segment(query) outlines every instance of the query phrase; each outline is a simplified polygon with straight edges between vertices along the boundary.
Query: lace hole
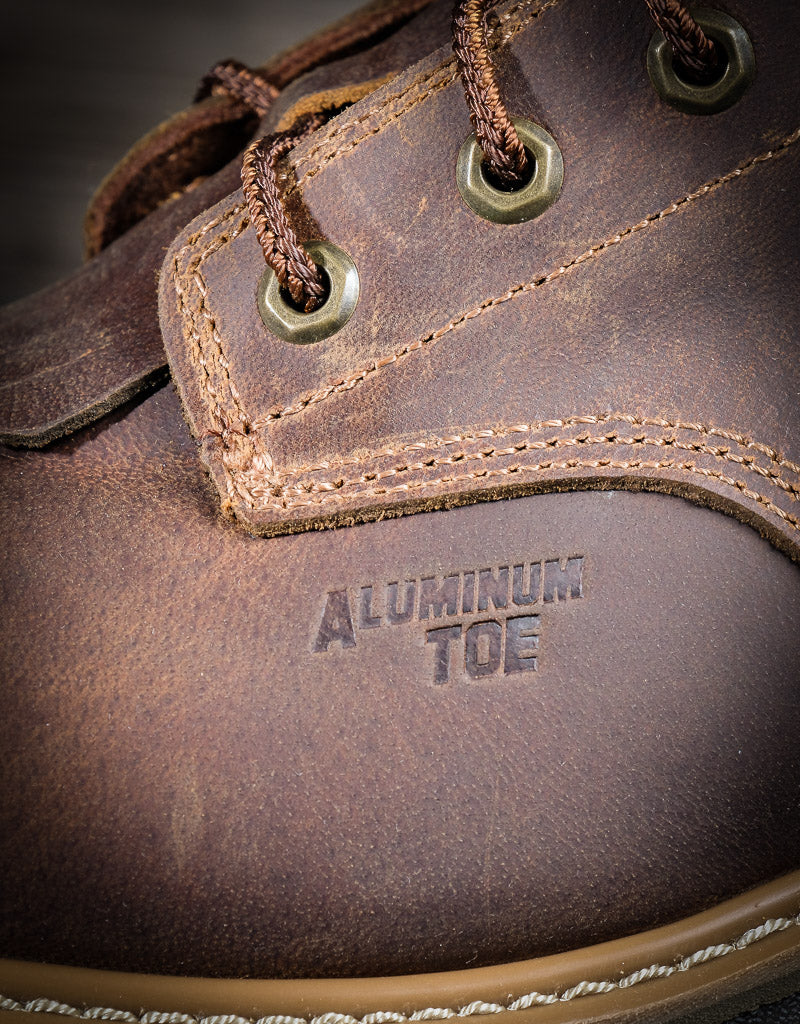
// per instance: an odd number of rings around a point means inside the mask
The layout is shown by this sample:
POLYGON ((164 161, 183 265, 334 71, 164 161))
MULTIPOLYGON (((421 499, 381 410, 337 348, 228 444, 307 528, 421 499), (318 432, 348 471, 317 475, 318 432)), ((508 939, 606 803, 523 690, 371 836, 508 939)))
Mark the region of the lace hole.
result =
POLYGON ((671 47, 661 32, 657 30, 652 36, 647 55, 648 74, 657 93, 666 102, 682 112, 701 115, 717 113, 731 107, 754 81, 756 67, 754 51, 749 37, 743 27, 727 14, 707 8, 700 8, 692 12, 695 19, 707 35, 712 38, 723 56, 715 76, 705 81, 691 80, 687 74, 676 70, 671 47))
POLYGON ((723 79, 730 66, 730 61, 724 43, 714 38, 711 34, 707 33, 716 45, 717 53, 720 58, 716 67, 704 76, 697 74, 691 75, 687 69, 681 66, 677 60, 673 59, 672 66, 673 72, 677 78, 686 85, 702 89, 713 86, 723 79))
POLYGON ((322 272, 328 284, 328 293, 322 304, 316 309, 308 313, 297 309, 291 298, 282 291, 273 270, 267 266, 259 282, 257 293, 258 310, 267 329, 282 340, 295 344, 311 344, 331 336, 340 330, 352 316, 359 299, 360 283, 357 268, 348 254, 330 242, 318 240, 307 243, 304 247, 322 272))
POLYGON ((531 177, 522 187, 512 190, 504 189, 492 182, 485 168, 485 158, 474 134, 470 135, 460 149, 456 167, 456 180, 459 191, 466 204, 479 216, 497 223, 518 223, 533 219, 547 210, 557 200, 563 181, 563 159, 555 140, 540 126, 521 118, 513 118, 513 123, 522 142, 531 159, 532 169, 531 177))
MULTIPOLYGON (((316 310, 321 310, 329 300, 331 292, 331 282, 328 274, 321 264, 317 265, 323 280, 324 294, 316 310)), ((305 314, 306 310, 295 302, 288 289, 280 288, 279 293, 280 297, 285 304, 299 314, 305 314)))
POLYGON ((509 187, 502 183, 485 157, 481 163, 480 172, 486 183, 497 191, 511 193, 517 192, 526 187, 535 176, 536 172, 536 158, 526 145, 525 152, 528 158, 528 172, 525 178, 520 185, 513 187, 509 187))

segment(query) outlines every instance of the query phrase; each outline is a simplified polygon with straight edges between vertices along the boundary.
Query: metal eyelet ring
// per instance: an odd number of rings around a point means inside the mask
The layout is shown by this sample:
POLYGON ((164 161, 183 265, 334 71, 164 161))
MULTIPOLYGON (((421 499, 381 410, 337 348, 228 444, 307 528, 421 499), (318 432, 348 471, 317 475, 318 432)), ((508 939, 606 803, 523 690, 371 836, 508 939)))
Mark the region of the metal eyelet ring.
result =
POLYGON ((257 294, 258 308, 266 328, 282 340, 296 344, 310 344, 327 338, 339 331, 352 316, 359 299, 360 283, 357 268, 348 254, 330 242, 318 240, 305 244, 305 248, 314 261, 326 273, 330 289, 328 297, 320 307, 309 313, 298 311, 284 300, 275 272, 268 267, 260 279, 257 294))
POLYGON ((497 223, 520 223, 538 217, 555 202, 559 195, 563 180, 563 160, 560 150, 551 135, 540 126, 521 118, 511 119, 523 144, 535 161, 534 173, 529 182, 517 191, 502 191, 487 181, 483 167, 485 157, 473 132, 459 150, 456 168, 456 181, 462 197, 468 206, 479 216, 497 223))
POLYGON ((706 85, 692 83, 681 78, 675 71, 671 47, 659 29, 653 35, 647 52, 647 67, 649 76, 656 91, 665 102, 685 113, 706 115, 720 112, 733 105, 754 81, 756 69, 755 56, 750 38, 743 27, 729 15, 712 9, 699 8, 691 12, 702 29, 724 51, 727 63, 724 71, 717 80, 706 85))

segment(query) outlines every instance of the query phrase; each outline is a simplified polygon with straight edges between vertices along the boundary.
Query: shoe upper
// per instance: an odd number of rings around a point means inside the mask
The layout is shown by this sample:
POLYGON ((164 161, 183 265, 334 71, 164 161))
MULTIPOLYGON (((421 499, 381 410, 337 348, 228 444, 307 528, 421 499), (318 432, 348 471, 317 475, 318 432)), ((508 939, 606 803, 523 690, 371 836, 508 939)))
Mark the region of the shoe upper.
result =
POLYGON ((239 159, 111 241, 71 280, 2 314, 7 351, 3 515, 7 543, 4 647, 3 956, 123 970, 262 978, 390 974, 488 964, 575 948, 679 919, 798 867, 800 466, 796 187, 800 154, 796 12, 776 2, 725 5, 753 40, 757 78, 736 105, 708 117, 678 112, 658 98, 644 63, 653 28, 644 5, 551 0, 498 5, 488 27, 508 109, 547 128, 564 157, 559 200, 534 221, 502 225, 479 218, 458 195, 454 161, 471 125, 447 36, 449 5, 435 2, 385 40, 297 80, 260 127, 272 131, 334 90, 357 89, 355 102, 296 146, 287 159, 288 203, 307 237, 327 238, 352 256, 361 284, 357 309, 339 333, 317 344, 291 345, 266 329, 256 300, 264 263, 237 180, 239 159))

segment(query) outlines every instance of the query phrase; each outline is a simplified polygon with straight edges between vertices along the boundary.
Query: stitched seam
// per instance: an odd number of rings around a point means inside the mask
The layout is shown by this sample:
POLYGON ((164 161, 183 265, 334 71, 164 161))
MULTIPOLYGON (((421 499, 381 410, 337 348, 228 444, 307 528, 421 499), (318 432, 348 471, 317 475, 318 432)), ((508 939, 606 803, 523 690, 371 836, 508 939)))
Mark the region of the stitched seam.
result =
MULTIPOLYGON (((772 464, 800 474, 800 468, 769 447, 732 431, 696 424, 620 414, 607 414, 600 416, 579 416, 533 424, 519 424, 503 428, 490 428, 387 448, 369 453, 362 458, 352 457, 293 468, 283 474, 284 479, 293 479, 308 473, 354 465, 362 465, 383 457, 411 452, 432 451, 454 444, 493 438, 500 439, 516 434, 525 434, 554 427, 567 427, 580 424, 600 424, 617 421, 636 426, 656 426, 698 432, 707 437, 720 436, 732 440, 742 447, 754 449, 768 455, 772 464)), ((400 465, 375 473, 364 474, 356 480, 319 482, 309 485, 319 489, 341 488, 357 483, 366 483, 387 476, 475 458, 499 457, 523 451, 602 443, 639 443, 666 446, 718 457, 742 466, 770 480, 798 500, 800 489, 796 484, 786 481, 773 469, 758 465, 752 456, 738 454, 725 447, 708 445, 671 437, 655 438, 635 437, 625 440, 614 432, 601 436, 580 435, 574 438, 556 437, 538 441, 520 442, 504 450, 486 449, 480 452, 454 452, 447 459, 433 460, 429 459, 413 464, 400 465)))
MULTIPOLYGON (((335 126, 313 146, 311 150, 297 161, 297 168, 309 163, 333 139, 368 120, 398 100, 408 96, 420 86, 428 86, 422 93, 414 97, 368 131, 323 157, 319 162, 301 175, 290 191, 294 190, 309 178, 320 172, 328 162, 336 159, 373 135, 378 133, 419 103, 445 88, 459 77, 455 59, 451 57, 431 70, 421 74, 400 91, 383 98, 381 102, 349 122, 335 126)), ((508 26, 504 32, 496 32, 490 43, 490 49, 495 50, 505 45, 529 24, 561 0, 548 0, 544 4, 508 26)), ((531 5, 532 0, 523 0, 497 19, 500 25, 511 20, 531 5)))
POLYGON ((0 1009, 28 1013, 42 1013, 86 1019, 120 1021, 130 1024, 405 1024, 418 1021, 431 1021, 455 1018, 467 1019, 497 1013, 525 1010, 538 1006, 566 1003, 585 996, 614 993, 657 979, 667 978, 748 948, 769 936, 800 925, 800 914, 793 917, 772 918, 745 932, 733 942, 711 945, 669 964, 654 964, 631 973, 617 980, 582 981, 563 991, 544 993, 534 991, 504 1003, 477 1000, 457 1009, 431 1007, 408 1014, 396 1011, 377 1011, 359 1018, 333 1011, 310 1018, 268 1015, 255 1019, 232 1014, 197 1016, 187 1013, 164 1011, 150 1011, 138 1014, 114 1008, 92 1007, 84 1010, 43 997, 21 1003, 9 997, 0 996, 0 1009))
POLYGON ((649 215, 590 248, 548 274, 514 286, 501 295, 488 298, 435 331, 402 347, 346 377, 296 401, 253 422, 253 429, 257 430, 278 419, 301 412, 310 405, 319 403, 340 392, 352 389, 377 372, 406 358, 417 351, 431 347, 443 337, 472 320, 506 302, 535 291, 569 273, 641 231, 658 223, 689 205, 715 192, 720 188, 745 174, 757 166, 778 156, 800 139, 800 127, 788 136, 774 148, 756 156, 723 175, 710 181, 658 212, 649 215))
MULTIPOLYGON (((219 236, 188 265, 187 276, 194 284, 200 295, 200 310, 217 348, 217 356, 231 390, 233 401, 243 420, 247 419, 229 372, 229 366, 223 352, 221 338, 216 327, 216 322, 206 303, 207 288, 198 268, 202 262, 220 248, 232 241, 246 229, 247 221, 241 221, 237 226, 219 236)), ((189 328, 197 355, 197 361, 201 367, 200 382, 201 390, 205 391, 214 418, 220 421, 224 419, 224 411, 220 397, 212 381, 207 359, 203 349, 203 339, 197 328, 196 320, 187 304, 187 291, 182 287, 178 261, 192 245, 187 245, 176 254, 173 268, 174 285, 183 317, 189 328)), ((222 222, 218 217, 215 226, 222 222)), ((204 233, 200 232, 196 240, 204 233)))
POLYGON ((601 436, 559 437, 540 441, 524 442, 501 450, 491 449, 475 452, 460 451, 447 456, 406 464, 367 474, 348 480, 313 482, 283 489, 283 494, 295 493, 300 494, 341 492, 346 488, 366 484, 371 484, 409 472, 425 471, 440 466, 452 466, 475 460, 485 460, 508 457, 528 451, 554 450, 570 447, 603 444, 612 446, 633 445, 669 447, 732 461, 746 469, 760 474, 788 493, 795 501, 799 500, 797 488, 769 470, 755 464, 747 465, 739 455, 694 442, 683 442, 673 437, 618 437, 615 433, 601 436))
MULTIPOLYGON (((716 470, 698 466, 691 462, 677 462, 673 460, 650 461, 636 460, 622 461, 605 457, 592 460, 573 459, 562 462, 546 462, 535 464, 520 463, 499 469, 488 469, 429 480, 416 481, 391 487, 375 488, 359 492, 355 497, 364 498, 385 496, 400 493, 406 494, 414 490, 431 487, 442 487, 460 483, 541 472, 581 469, 602 469, 648 471, 676 470, 719 481, 766 508, 795 529, 800 531, 800 520, 777 505, 768 497, 748 487, 746 483, 716 470)), ((268 510, 290 511, 296 508, 319 506, 335 500, 343 501, 352 496, 333 491, 324 493, 308 501, 278 499, 258 504, 250 493, 250 503, 254 510, 268 510)))
MULTIPOLYGON (((593 247, 549 274, 513 288, 502 295, 487 300, 426 337, 410 344, 366 368, 260 420, 250 423, 242 407, 230 376, 213 316, 205 304, 206 286, 199 269, 203 261, 231 239, 232 232, 214 239, 201 254, 195 256, 191 262, 192 277, 201 294, 201 312, 207 321, 233 401, 243 423, 254 431, 281 417, 299 412, 311 404, 317 404, 339 391, 349 390, 375 372, 438 340, 463 324, 497 305, 550 283, 641 230, 654 224, 734 180, 755 167, 779 155, 800 139, 799 128, 773 149, 757 155, 731 171, 701 186, 656 214, 652 214, 593 247)), ((256 501, 241 480, 234 482, 234 477, 242 474, 243 467, 230 457, 231 436, 226 419, 217 391, 212 384, 202 349, 203 339, 197 329, 194 317, 186 303, 186 294, 179 284, 179 260, 192 246, 188 242, 175 256, 174 277, 181 311, 190 328, 204 373, 203 383, 213 419, 217 421, 222 442, 222 459, 226 471, 228 496, 233 500, 237 492, 247 504, 255 505, 256 501)), ((777 514, 780 518, 798 528, 798 521, 765 497, 723 474, 697 468, 688 463, 678 467, 728 483, 777 514)), ((271 457, 259 439, 252 438, 250 446, 261 450, 252 451, 249 470, 264 468, 272 487, 297 476, 297 470, 276 475, 271 457)), ((414 486, 440 486, 465 477, 422 482, 400 488, 361 492, 365 496, 374 493, 389 493, 414 486)), ((214 219, 197 232, 195 241, 236 213, 232 210, 214 219)), ((781 478, 744 458, 740 464, 749 472, 759 472, 776 482, 781 478)), ((278 504, 271 502, 272 507, 281 508, 320 503, 316 502, 298 502, 278 504)), ((488 475, 520 471, 518 466, 499 471, 489 471, 488 475)), ((730 453, 708 452, 738 462, 730 453)), ((248 225, 244 218, 235 231, 240 234, 248 225)), ((794 497, 794 486, 778 483, 794 497)), ((652 468, 673 468, 672 462, 652 468)), ((635 468, 634 464, 626 464, 617 468, 635 468)), ((771 451, 766 445, 757 450, 771 451)))
MULTIPOLYGON (((780 155, 800 139, 799 127, 774 148, 754 157, 727 173, 701 186, 657 213, 651 214, 592 247, 548 274, 515 286, 499 296, 487 299, 437 330, 379 359, 346 377, 299 399, 252 422, 244 413, 243 420, 253 430, 260 430, 276 420, 299 413, 312 404, 318 404, 335 394, 351 389, 375 373, 438 341, 470 320, 499 305, 549 284, 642 230, 657 223, 688 205, 714 192, 758 166, 780 155)), ((186 302, 186 291, 180 284, 182 276, 194 275, 195 282, 206 287, 198 269, 207 258, 245 230, 250 222, 244 217, 234 232, 220 234, 200 255, 195 255, 186 271, 182 274, 180 263, 197 242, 216 227, 223 225, 245 207, 240 203, 214 218, 193 234, 175 255, 173 263, 173 277, 180 310, 198 350, 202 343, 194 324, 194 317, 186 302)), ((212 412, 219 403, 212 398, 212 412)))
MULTIPOLYGON (((455 61, 451 58, 430 71, 422 74, 413 80, 401 91, 384 98, 381 103, 364 112, 360 117, 329 131, 312 150, 298 160, 298 166, 306 162, 328 142, 344 132, 375 115, 396 100, 408 95, 419 85, 432 80, 442 72, 455 67, 455 61)), ((287 194, 295 191, 301 182, 319 172, 323 166, 383 129, 422 100, 429 97, 456 79, 458 73, 454 73, 445 80, 407 104, 379 126, 349 145, 324 158, 322 162, 306 171, 300 180, 291 186, 287 194)), ((229 218, 247 209, 246 202, 240 202, 228 210, 218 215, 192 235, 176 255, 176 263, 199 239, 229 218)), ((511 40, 527 25, 562 0, 549 0, 540 7, 531 12, 527 18, 521 19, 492 41, 491 48, 497 49, 511 40)), ((496 19, 501 23, 508 21, 531 4, 532 0, 524 0, 496 19)), ((245 229, 250 222, 248 217, 244 225, 245 229)))

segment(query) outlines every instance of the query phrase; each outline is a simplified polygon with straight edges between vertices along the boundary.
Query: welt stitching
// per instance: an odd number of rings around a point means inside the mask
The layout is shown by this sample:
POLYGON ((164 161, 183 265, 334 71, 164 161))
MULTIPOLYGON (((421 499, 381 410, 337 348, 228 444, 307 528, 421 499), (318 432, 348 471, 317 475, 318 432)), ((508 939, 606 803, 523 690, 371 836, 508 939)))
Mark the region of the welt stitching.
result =
POLYGON ((460 1008, 429 1007, 409 1013, 390 1010, 372 1012, 359 1019, 333 1010, 312 1018, 266 1015, 257 1019, 231 1014, 198 1016, 178 1011, 148 1011, 137 1014, 126 1010, 104 1007, 79 1008, 42 997, 22 1003, 0 994, 0 1009, 32 1014, 39 1013, 84 1019, 121 1021, 127 1024, 409 1024, 420 1021, 433 1021, 456 1018, 466 1019, 504 1012, 517 1012, 535 1007, 571 1002, 576 999, 592 995, 603 995, 621 991, 655 980, 686 972, 750 947, 770 936, 800 925, 800 914, 793 917, 770 918, 745 932, 732 942, 710 945, 671 963, 655 963, 615 980, 583 980, 565 990, 543 993, 533 991, 502 1003, 491 1001, 476 1000, 460 1008))
POLYGON ((259 429, 278 419, 301 412, 309 406, 326 400, 335 394, 352 389, 381 370, 407 358, 415 352, 431 347, 448 334, 488 311, 521 295, 533 292, 569 273, 641 231, 658 223, 687 206, 709 195, 763 163, 780 155, 800 139, 800 128, 795 130, 773 149, 754 157, 729 172, 707 183, 656 213, 651 214, 593 246, 548 274, 517 285, 500 295, 488 298, 435 331, 400 348, 353 373, 253 422, 253 429, 259 429))
POLYGON ((284 489, 283 493, 307 494, 317 492, 340 492, 347 488, 365 484, 371 484, 409 472, 425 471, 440 466, 452 466, 470 461, 503 458, 530 451, 555 450, 570 447, 598 445, 649 446, 673 448, 702 455, 708 455, 735 463, 747 471, 759 474, 787 493, 795 501, 800 500, 800 488, 784 480, 774 471, 761 466, 723 448, 715 447, 698 442, 685 442, 673 436, 663 437, 650 437, 644 436, 620 437, 614 432, 599 436, 583 435, 576 437, 558 437, 542 440, 520 442, 504 449, 487 449, 475 452, 457 451, 440 458, 430 458, 416 462, 409 462, 347 480, 311 482, 284 489))
MULTIPOLYGON (((387 447, 370 452, 362 456, 347 456, 294 467, 286 471, 286 477, 297 477, 304 474, 354 465, 362 465, 381 458, 413 452, 432 451, 455 444, 484 440, 501 439, 517 434, 528 434, 545 430, 579 426, 594 426, 614 422, 621 422, 636 427, 650 426, 698 433, 706 438, 717 437, 730 441, 742 448, 756 451, 768 457, 773 465, 786 469, 800 477, 800 466, 784 457, 775 449, 738 432, 698 423, 613 412, 598 415, 576 416, 527 424, 521 423, 498 428, 489 427, 443 437, 435 437, 387 447)), ((737 456, 732 454, 730 461, 746 463, 752 456, 737 456)), ((773 472, 759 467, 756 471, 772 479, 773 472)), ((794 484, 786 484, 793 492, 798 491, 794 484)), ((548 441, 541 444, 542 448, 550 445, 548 441)))

